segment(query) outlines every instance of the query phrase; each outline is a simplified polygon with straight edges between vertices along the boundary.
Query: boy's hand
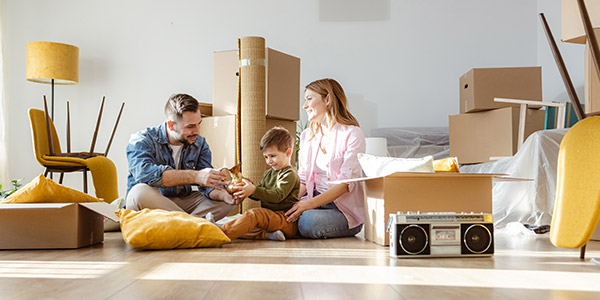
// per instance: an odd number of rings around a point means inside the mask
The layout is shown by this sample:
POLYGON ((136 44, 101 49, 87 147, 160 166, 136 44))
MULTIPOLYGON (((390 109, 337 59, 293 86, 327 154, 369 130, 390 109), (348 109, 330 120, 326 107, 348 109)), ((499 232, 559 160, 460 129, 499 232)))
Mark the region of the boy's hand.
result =
POLYGON ((239 190, 233 194, 235 198, 241 199, 242 200, 248 197, 253 194, 256 189, 256 186, 249 180, 245 178, 243 178, 241 184, 237 186, 239 190))

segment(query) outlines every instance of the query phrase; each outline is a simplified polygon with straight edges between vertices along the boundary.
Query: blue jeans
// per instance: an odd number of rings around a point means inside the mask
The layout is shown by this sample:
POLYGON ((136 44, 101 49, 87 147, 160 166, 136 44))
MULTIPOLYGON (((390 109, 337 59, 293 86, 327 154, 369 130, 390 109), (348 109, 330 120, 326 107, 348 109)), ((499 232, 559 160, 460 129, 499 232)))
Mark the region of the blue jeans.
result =
POLYGON ((333 202, 332 202, 316 208, 304 211, 300 216, 298 222, 298 229, 301 236, 307 238, 319 239, 320 238, 330 238, 354 236, 361 231, 363 226, 362 224, 354 228, 350 229, 346 218, 333 202))

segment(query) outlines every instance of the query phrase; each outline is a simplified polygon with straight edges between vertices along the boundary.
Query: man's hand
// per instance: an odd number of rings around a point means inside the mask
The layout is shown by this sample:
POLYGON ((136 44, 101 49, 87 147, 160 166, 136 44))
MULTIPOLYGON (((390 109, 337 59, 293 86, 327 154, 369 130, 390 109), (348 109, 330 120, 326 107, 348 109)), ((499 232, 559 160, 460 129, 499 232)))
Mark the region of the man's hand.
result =
POLYGON ((224 193, 226 194, 224 197, 223 201, 228 204, 232 205, 236 205, 240 204, 243 200, 244 199, 240 199, 233 196, 228 193, 224 193))
POLYGON ((248 197, 253 194, 256 189, 256 187, 253 183, 248 180, 244 178, 243 178, 241 184, 236 187, 239 190, 233 194, 235 198, 241 199, 242 200, 248 197))
POLYGON ((218 190, 214 189, 216 190, 211 191, 209 195, 209 197, 213 200, 219 200, 231 205, 237 205, 241 203, 243 199, 239 199, 235 198, 224 190, 218 190))
POLYGON ((223 186, 227 185, 225 181, 226 177, 218 170, 209 168, 205 168, 196 172, 196 183, 205 186, 220 190, 224 190, 223 186))

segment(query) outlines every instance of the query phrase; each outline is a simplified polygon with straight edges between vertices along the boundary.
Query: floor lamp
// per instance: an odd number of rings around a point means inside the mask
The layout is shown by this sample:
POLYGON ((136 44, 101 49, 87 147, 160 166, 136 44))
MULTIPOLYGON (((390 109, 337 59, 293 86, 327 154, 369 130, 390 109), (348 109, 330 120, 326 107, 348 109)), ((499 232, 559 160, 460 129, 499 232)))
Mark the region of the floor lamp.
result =
POLYGON ((78 66, 79 48, 71 45, 51 42, 28 42, 26 49, 26 77, 29 81, 41 83, 51 84, 51 119, 54 120, 54 85, 70 85, 78 83, 78 66))

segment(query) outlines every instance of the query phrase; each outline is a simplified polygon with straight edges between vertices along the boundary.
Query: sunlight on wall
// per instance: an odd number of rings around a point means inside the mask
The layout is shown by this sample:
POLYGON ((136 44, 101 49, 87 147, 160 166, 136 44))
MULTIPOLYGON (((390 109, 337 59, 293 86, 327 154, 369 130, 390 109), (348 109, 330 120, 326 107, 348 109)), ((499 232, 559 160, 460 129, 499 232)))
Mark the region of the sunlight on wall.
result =
POLYGON ((84 279, 97 278, 116 270, 129 263, 123 262, 100 262, 78 261, 0 261, 0 278, 41 278, 64 279, 84 279))

